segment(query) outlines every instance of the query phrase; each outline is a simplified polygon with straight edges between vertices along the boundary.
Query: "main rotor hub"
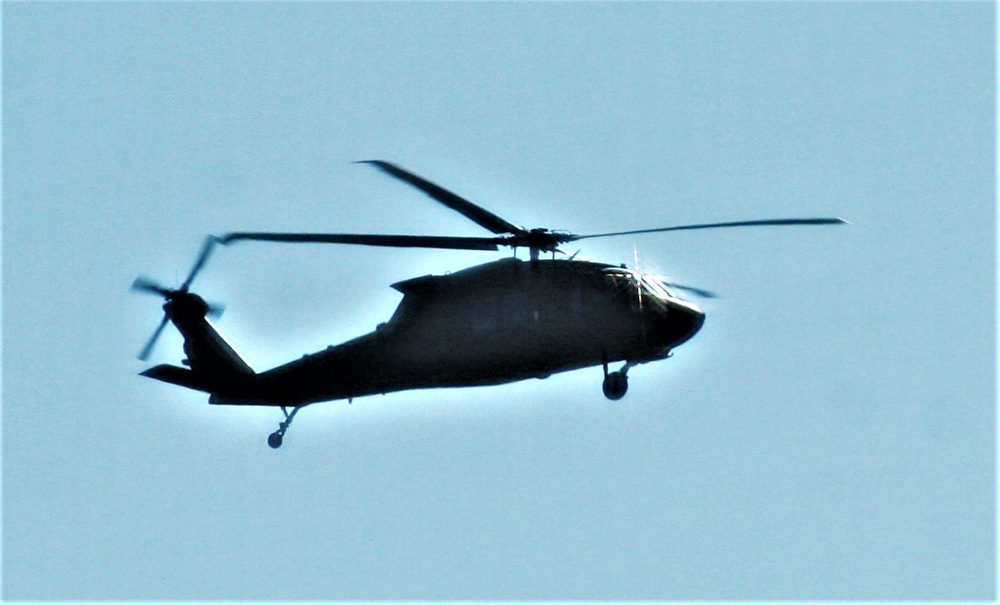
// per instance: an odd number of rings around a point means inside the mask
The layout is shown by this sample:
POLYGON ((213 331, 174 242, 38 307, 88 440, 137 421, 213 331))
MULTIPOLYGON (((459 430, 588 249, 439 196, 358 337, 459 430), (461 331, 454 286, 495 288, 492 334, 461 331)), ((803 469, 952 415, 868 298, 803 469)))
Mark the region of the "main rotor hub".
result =
POLYGON ((554 250, 558 242, 554 235, 548 229, 542 228, 534 228, 527 232, 524 238, 527 247, 536 250, 549 252, 554 250))

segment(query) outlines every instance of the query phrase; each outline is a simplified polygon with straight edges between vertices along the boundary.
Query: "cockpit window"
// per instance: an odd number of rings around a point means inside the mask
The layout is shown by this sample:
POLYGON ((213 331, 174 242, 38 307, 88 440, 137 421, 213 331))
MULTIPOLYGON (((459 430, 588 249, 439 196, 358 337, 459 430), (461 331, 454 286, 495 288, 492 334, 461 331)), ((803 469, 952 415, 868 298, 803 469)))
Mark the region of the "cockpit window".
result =
POLYGON ((662 281, 655 277, 646 275, 643 275, 641 278, 644 285, 649 291, 662 298, 665 297, 675 297, 673 293, 662 281))
POLYGON ((613 268, 603 270, 606 276, 622 289, 629 289, 634 290, 638 285, 646 293, 654 296, 658 298, 677 297, 677 295, 663 282, 659 278, 649 275, 640 274, 624 269, 613 268))
POLYGON ((626 270, 618 269, 605 269, 603 272, 606 277, 602 278, 607 280, 616 287, 617 291, 623 295, 631 298, 634 294, 635 289, 637 284, 633 275, 626 270))

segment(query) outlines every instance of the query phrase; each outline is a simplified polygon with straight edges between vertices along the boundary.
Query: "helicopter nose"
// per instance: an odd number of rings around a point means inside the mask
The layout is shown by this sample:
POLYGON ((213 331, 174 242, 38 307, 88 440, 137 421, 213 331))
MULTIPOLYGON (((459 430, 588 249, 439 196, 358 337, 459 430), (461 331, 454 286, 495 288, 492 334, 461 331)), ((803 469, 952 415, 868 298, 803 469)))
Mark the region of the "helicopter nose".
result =
POLYGON ((660 338, 667 343, 669 348, 675 347, 691 339, 701 328, 704 322, 705 316, 704 312, 694 304, 680 299, 671 298, 667 302, 664 311, 660 317, 659 326, 660 338))

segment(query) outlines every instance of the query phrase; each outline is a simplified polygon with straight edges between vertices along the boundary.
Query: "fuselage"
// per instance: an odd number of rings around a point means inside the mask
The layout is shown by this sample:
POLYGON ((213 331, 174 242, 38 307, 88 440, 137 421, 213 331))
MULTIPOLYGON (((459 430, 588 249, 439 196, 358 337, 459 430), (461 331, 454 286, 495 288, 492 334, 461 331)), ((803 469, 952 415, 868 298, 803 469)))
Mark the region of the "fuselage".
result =
POLYGON ((293 405, 419 388, 479 386, 543 377, 558 372, 619 361, 642 363, 666 357, 672 349, 691 338, 701 327, 705 315, 694 305, 676 296, 658 280, 619 267, 586 261, 558 260, 521 261, 509 258, 446 275, 429 275, 393 284, 404 296, 393 316, 373 332, 256 375, 256 396, 261 399, 293 405))

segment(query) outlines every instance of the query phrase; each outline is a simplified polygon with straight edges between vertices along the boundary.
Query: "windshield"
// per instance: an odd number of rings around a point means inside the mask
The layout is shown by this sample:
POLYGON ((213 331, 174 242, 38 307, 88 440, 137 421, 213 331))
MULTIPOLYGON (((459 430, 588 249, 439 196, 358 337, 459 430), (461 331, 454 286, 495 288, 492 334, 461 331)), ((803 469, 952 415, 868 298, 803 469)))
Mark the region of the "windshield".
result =
POLYGON ((647 275, 643 275, 640 277, 645 288, 660 298, 675 297, 677 296, 661 281, 655 277, 647 275))
POLYGON ((641 286, 641 290, 645 293, 661 299, 670 298, 679 298, 679 296, 668 287, 663 281, 656 277, 651 275, 640 274, 626 269, 613 268, 611 269, 605 269, 604 273, 613 279, 620 289, 627 290, 633 290, 637 286, 641 286))

